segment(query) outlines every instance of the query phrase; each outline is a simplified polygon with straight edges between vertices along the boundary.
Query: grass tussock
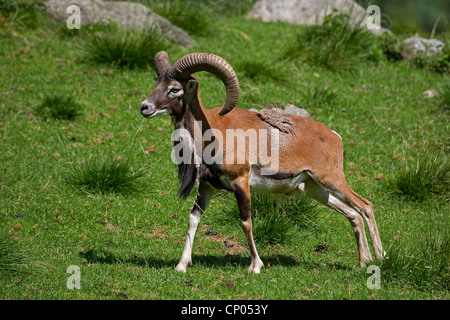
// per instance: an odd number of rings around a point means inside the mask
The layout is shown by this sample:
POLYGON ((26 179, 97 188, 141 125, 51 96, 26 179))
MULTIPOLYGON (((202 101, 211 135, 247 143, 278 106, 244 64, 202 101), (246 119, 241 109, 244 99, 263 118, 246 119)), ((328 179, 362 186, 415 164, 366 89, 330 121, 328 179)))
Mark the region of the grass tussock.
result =
POLYGON ((391 33, 384 33, 378 37, 378 41, 381 49, 384 55, 388 61, 399 61, 403 59, 402 53, 403 47, 402 43, 399 37, 391 33))
POLYGON ((286 50, 285 57, 293 59, 299 59, 309 64, 324 67, 333 71, 353 71, 363 62, 368 60, 374 57, 377 48, 377 44, 375 36, 359 26, 358 23, 352 22, 349 15, 345 14, 334 14, 325 17, 323 24, 319 26, 308 26, 298 35, 296 41, 286 50))
POLYGON ((143 31, 139 31, 128 29, 123 29, 112 23, 104 26, 98 26, 90 29, 87 36, 88 40, 84 49, 87 60, 95 64, 105 64, 124 69, 144 68, 152 65, 155 54, 161 50, 166 49, 167 42, 164 37, 155 26, 150 26, 143 31))
MULTIPOLYGON (((212 10, 220 15, 229 17, 236 16, 244 15, 250 11, 253 6, 258 0, 219 0, 221 1, 213 0, 200 0, 206 5, 214 9, 212 10)), ((190 0, 193 1, 199 1, 197 0, 190 0)))
POLYGON ((299 229, 313 228, 317 227, 316 219, 321 209, 318 204, 311 199, 301 194, 294 196, 288 196, 272 194, 252 194, 252 215, 254 223, 254 232, 255 241, 265 244, 281 244, 285 243, 292 238, 299 229))
MULTIPOLYGON (((316 219, 322 208, 313 200, 301 194, 293 196, 289 196, 273 194, 263 194, 251 193, 251 209, 253 225, 253 233, 255 242, 266 245, 283 244, 287 243, 300 229, 317 228, 316 219)), ((225 210, 225 215, 228 216, 228 220, 232 220, 236 223, 240 223, 239 210, 237 204, 225 210)))
POLYGON ((214 29, 213 17, 213 11, 201 1, 172 0, 168 1, 150 1, 148 4, 155 12, 169 20, 174 25, 182 29, 191 35, 204 36, 211 35, 214 29))
POLYGON ((399 171, 390 183, 390 187, 394 195, 398 196, 402 196, 409 200, 422 202, 426 200, 444 196, 448 196, 449 190, 449 177, 450 163, 446 155, 438 156, 426 155, 418 158, 414 164, 406 166, 403 170, 399 171))
POLYGON ((282 74, 276 66, 272 62, 251 60, 242 61, 236 68, 236 69, 243 73, 244 77, 256 81, 265 81, 267 80, 282 81, 286 80, 286 76, 282 74))
POLYGON ((115 193, 129 194, 140 190, 141 186, 141 179, 145 173, 141 170, 134 171, 128 162, 117 157, 107 156, 106 159, 90 159, 85 163, 83 163, 71 169, 68 178, 68 182, 78 187, 87 192, 102 194, 115 193))
MULTIPOLYGON (((326 68, 332 71, 356 71, 362 63, 381 60, 394 61, 404 60, 405 45, 403 41, 407 36, 399 36, 392 33, 386 33, 382 35, 376 36, 367 30, 351 20, 350 16, 346 14, 332 14, 325 17, 323 25, 306 27, 297 37, 296 41, 286 50, 284 57, 312 65, 326 68)), ((444 39, 445 46, 439 54, 432 56, 419 52, 411 59, 410 63, 417 68, 433 72, 445 74, 450 72, 450 42, 444 39)))
POLYGON ((157 13, 171 21, 172 23, 181 27, 189 33, 199 35, 208 30, 199 30, 200 28, 206 26, 213 27, 215 18, 222 16, 233 17, 246 14, 252 7, 257 0, 177 0, 162 1, 156 0, 138 0, 148 6, 157 13), (179 14, 177 17, 175 13, 179 14))
POLYGON ((0 15, 1 19, 4 23, 8 22, 20 28, 28 28, 33 29, 38 27, 39 21, 39 16, 38 1, 10 0, 0 0, 0 15))
POLYGON ((2 230, 0 236, 0 276, 9 275, 20 275, 27 274, 33 271, 32 261, 21 246, 21 244, 8 233, 4 230, 2 230))
POLYGON ((329 88, 327 84, 323 85, 317 85, 311 88, 303 94, 300 104, 306 108, 312 110, 317 110, 317 109, 330 107, 334 105, 338 97, 336 91, 329 88))
POLYGON ((381 266, 383 281, 390 282, 400 282, 414 287, 419 290, 449 290, 450 286, 450 265, 449 261, 450 253, 450 241, 448 229, 444 230, 438 227, 439 232, 434 231, 414 248, 407 247, 398 240, 394 241, 387 251, 387 257, 381 261, 381 266))
POLYGON ((73 120, 81 114, 82 106, 76 102, 72 96, 56 95, 49 95, 44 99, 42 103, 35 107, 34 112, 39 118, 46 120, 54 119, 57 120, 73 120))

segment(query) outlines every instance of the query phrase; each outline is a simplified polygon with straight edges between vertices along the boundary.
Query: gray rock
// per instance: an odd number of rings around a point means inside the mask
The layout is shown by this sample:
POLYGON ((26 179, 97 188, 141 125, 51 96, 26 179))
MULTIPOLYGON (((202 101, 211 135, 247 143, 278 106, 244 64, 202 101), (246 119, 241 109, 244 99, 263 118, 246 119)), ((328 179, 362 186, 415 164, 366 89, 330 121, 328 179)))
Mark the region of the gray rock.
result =
MULTIPOLYGON (((276 21, 282 21, 294 24, 307 25, 321 25, 325 17, 335 11, 349 14, 353 23, 360 23, 361 26, 365 26, 368 15, 365 8, 351 0, 259 0, 253 7, 246 17, 250 18, 259 19, 265 22, 276 21)), ((368 29, 374 33, 378 33, 389 32, 383 28, 381 29, 368 29)))
POLYGON ((287 104, 284 108, 284 113, 293 115, 298 116, 305 117, 309 118, 310 114, 306 109, 295 106, 291 104, 287 104))
POLYGON ((256 112, 260 112, 264 110, 274 110, 282 114, 288 114, 296 116, 306 117, 310 117, 310 114, 306 109, 302 108, 296 106, 291 104, 287 104, 284 108, 269 106, 269 108, 260 110, 253 108, 248 111, 256 112))
POLYGON ((437 55, 441 52, 445 45, 442 41, 435 39, 425 39, 420 37, 416 36, 408 38, 403 41, 405 48, 402 54, 403 57, 410 60, 415 58, 419 52, 424 54, 427 56, 433 56, 437 55))
POLYGON ((173 25, 166 19, 158 15, 144 5, 137 3, 121 1, 85 0, 47 0, 44 4, 48 12, 52 15, 55 20, 66 21, 72 14, 71 12, 67 13, 67 8, 71 5, 76 5, 80 7, 81 17, 81 28, 83 24, 92 23, 108 23, 110 20, 125 28, 129 28, 139 30, 143 30, 151 25, 157 26, 161 32, 168 35, 176 42, 184 46, 190 46, 193 42, 192 38, 183 30, 173 25))
POLYGON ((351 13, 351 16, 356 19, 360 18, 366 14, 365 10, 360 6, 351 0, 259 0, 253 7, 247 17, 251 18, 260 19, 265 22, 274 21, 282 21, 295 24, 310 25, 315 25, 322 24, 324 17, 330 14, 335 10, 339 12, 351 13))

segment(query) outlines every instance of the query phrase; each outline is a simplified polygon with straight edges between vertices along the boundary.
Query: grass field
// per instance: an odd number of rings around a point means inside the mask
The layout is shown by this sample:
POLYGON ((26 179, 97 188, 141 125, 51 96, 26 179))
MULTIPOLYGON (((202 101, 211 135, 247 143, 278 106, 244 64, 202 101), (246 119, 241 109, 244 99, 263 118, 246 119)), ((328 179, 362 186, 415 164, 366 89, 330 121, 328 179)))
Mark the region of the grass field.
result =
MULTIPOLYGON (((326 61, 318 54, 333 45, 331 38, 324 42, 309 28, 282 23, 267 23, 246 19, 244 14, 212 15, 210 21, 199 21, 214 31, 194 34, 195 45, 185 48, 157 39, 157 45, 145 47, 148 59, 139 56, 125 63, 93 60, 92 40, 100 32, 114 32, 104 28, 87 27, 69 32, 38 11, 34 25, 4 12, 0 17, 0 222, 0 299, 449 299, 449 210, 448 199, 449 139, 449 69, 435 67, 435 60, 428 64, 389 60, 374 40, 361 37, 367 44, 363 53, 343 45, 329 52, 335 58, 326 61), (302 198, 254 196, 254 222, 257 248, 265 266, 259 275, 247 273, 250 259, 233 195, 217 192, 202 218, 193 247, 193 264, 184 275, 174 271, 182 252, 189 213, 194 201, 195 191, 185 202, 178 199, 177 169, 170 159, 173 127, 169 118, 142 119, 138 106, 153 89, 152 50, 167 50, 172 63, 189 52, 210 52, 225 58, 236 70, 242 88, 238 107, 246 109, 291 103, 308 109, 313 119, 325 124, 342 136, 345 148, 345 171, 348 182, 357 193, 372 201, 381 237, 388 259, 374 262, 380 269, 381 289, 368 289, 367 280, 372 274, 357 266, 358 252, 351 227, 345 218, 327 208, 318 206, 302 198), (81 290, 67 289, 67 268, 72 265, 80 267, 81 290), (307 50, 301 50, 303 41, 309 40, 307 50), (423 93, 432 89, 432 98, 423 93)), ((208 108, 220 106, 225 96, 223 84, 211 75, 199 73, 200 93, 203 104, 208 108)), ((130 49, 129 58, 141 48, 130 49)), ((113 56, 112 45, 104 50, 113 56)))

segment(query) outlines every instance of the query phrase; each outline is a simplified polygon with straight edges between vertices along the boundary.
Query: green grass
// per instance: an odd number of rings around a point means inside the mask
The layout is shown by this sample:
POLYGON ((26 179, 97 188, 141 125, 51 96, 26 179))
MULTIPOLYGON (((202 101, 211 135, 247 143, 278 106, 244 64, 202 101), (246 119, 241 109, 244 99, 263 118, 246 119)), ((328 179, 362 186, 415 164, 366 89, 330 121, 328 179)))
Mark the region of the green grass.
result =
POLYGON ((449 188, 450 180, 449 176, 450 166, 449 160, 446 155, 440 156, 435 156, 428 154, 418 158, 415 163, 406 165, 404 169, 399 171, 394 179, 391 180, 391 187, 393 194, 403 196, 411 200, 422 201, 435 198, 445 197, 449 195, 449 188))
MULTIPOLYGON (((234 16, 240 16, 246 14, 257 0, 199 0, 201 1, 193 0, 187 0, 183 1, 177 0, 160 1, 156 0, 138 0, 137 2, 143 3, 159 14, 171 20, 171 22, 176 24, 176 20, 181 19, 188 23, 189 21, 185 18, 190 17, 195 21, 190 22, 192 24, 186 26, 188 29, 197 26, 196 21, 202 21, 200 26, 204 24, 205 17, 195 17, 193 13, 204 13, 209 15, 209 22, 206 23, 210 26, 212 25, 213 18, 223 16, 227 17, 234 16), (174 6, 176 11, 178 6, 185 9, 185 12, 177 11, 182 17, 175 17, 173 13, 169 9, 174 6), (175 18, 174 22, 170 18, 175 18)), ((200 32, 205 32, 205 30, 197 30, 193 33, 200 32)))
POLYGON ((50 95, 46 97, 42 103, 35 107, 34 111, 36 115, 40 118, 44 120, 54 119, 61 120, 73 120, 80 115, 82 107, 78 104, 72 96, 50 95))
POLYGON ((121 68, 144 68, 152 65, 154 56, 162 48, 167 45, 168 42, 163 35, 159 33, 156 27, 152 26, 147 27, 144 31, 124 30, 111 23, 101 28, 95 27, 90 29, 88 36, 88 41, 84 49, 85 53, 86 59, 96 64, 106 64, 121 68))
POLYGON ((130 193, 142 190, 142 182, 140 180, 144 174, 143 170, 135 171, 131 168, 128 162, 118 157, 107 156, 106 159, 97 159, 99 158, 90 159, 81 163, 76 167, 71 168, 69 175, 67 178, 68 182, 78 187, 87 192, 91 192, 103 194, 110 193, 130 193))
POLYGON ((9 22, 20 28, 35 28, 38 26, 40 13, 37 6, 38 1, 32 0, 33 1, 18 0, 14 1, 10 0, 0 0, 0 17, 4 18, 9 22))
MULTIPOLYGON (((306 28, 282 23, 265 23, 245 18, 228 14, 214 16, 215 35, 194 35, 195 44, 187 49, 173 44, 156 48, 167 50, 172 63, 189 52, 210 52, 225 58, 234 66, 239 77, 241 92, 238 107, 247 109, 292 103, 306 107, 313 119, 325 124, 342 135, 345 151, 344 168, 348 182, 355 191, 372 202, 381 238, 390 259, 373 263, 381 267, 381 289, 368 289, 366 269, 357 267, 358 253, 351 226, 345 218, 329 209, 309 201, 303 210, 303 199, 254 195, 253 210, 257 249, 265 265, 259 275, 247 274, 250 259, 233 194, 216 193, 202 218, 193 247, 193 264, 186 274, 175 273, 174 269, 182 252, 189 214, 195 198, 195 192, 184 202, 177 198, 178 186, 177 167, 170 161, 172 124, 170 118, 143 119, 139 112, 139 104, 152 91, 154 72, 149 61, 143 68, 116 68, 114 63, 91 63, 83 49, 90 44, 88 36, 60 32, 60 25, 41 15, 37 29, 23 28, 10 23, 11 33, 0 36, 0 122, 0 221, 25 256, 40 265, 25 273, 15 271, 7 276, 0 276, 0 299, 124 299, 275 299, 449 299, 448 284, 448 193, 439 179, 430 181, 441 190, 418 201, 402 195, 394 196, 389 186, 404 172, 415 173, 407 184, 411 186, 423 183, 415 172, 424 162, 418 160, 426 154, 440 163, 448 163, 448 112, 444 111, 447 74, 417 67, 406 61, 391 61, 383 54, 376 59, 355 59, 348 50, 350 72, 341 72, 342 61, 335 71, 308 58, 307 50, 293 60, 284 59, 285 50, 306 28), (36 117, 35 109, 50 96, 70 97, 81 107, 73 120, 36 117), (140 177, 134 181, 135 191, 119 192, 115 181, 110 189, 103 187, 94 192, 87 184, 75 185, 70 182, 71 172, 79 172, 78 179, 94 185, 104 178, 129 178, 139 172, 140 177), (71 265, 80 266, 81 290, 67 290, 67 268, 71 265), (249 62, 257 66, 274 66, 281 79, 272 77, 270 71, 260 76, 253 67, 244 67, 249 62), (423 93, 431 88, 437 92, 435 97, 427 98, 423 93), (108 169, 127 163, 116 173, 108 169), (216 230, 218 235, 208 234, 208 228, 216 230)), ((207 108, 220 106, 225 96, 222 82, 205 73, 198 73, 201 100, 207 108)), ((434 166, 426 172, 435 177, 438 171, 434 166)), ((233 0, 214 4, 226 6, 233 0)))
POLYGON ((169 1, 148 1, 147 4, 158 14, 168 19, 171 23, 187 32, 190 35, 204 36, 213 34, 214 23, 212 18, 213 12, 210 8, 200 1, 171 0, 169 1))
POLYGON ((377 47, 376 37, 366 30, 351 22, 349 15, 343 14, 336 14, 326 17, 322 25, 306 27, 297 37, 297 38, 287 49, 285 55, 292 59, 299 59, 309 63, 325 67, 334 71, 353 71, 358 62, 365 61, 374 58, 377 47))
MULTIPOLYGON (((301 194, 294 196, 286 196, 271 194, 251 194, 252 215, 254 222, 253 229, 254 239, 257 244, 268 245, 284 244, 295 239, 295 235, 300 233, 305 229, 313 229, 319 226, 315 223, 321 211, 321 207, 311 199, 301 194)), ((226 223, 232 223, 238 227, 240 226, 240 219, 238 207, 236 203, 225 210, 220 218, 226 223)))
POLYGON ((277 66, 272 63, 270 65, 268 62, 264 61, 247 60, 240 63, 236 68, 238 70, 242 73, 242 75, 248 79, 256 81, 265 81, 269 80, 276 81, 286 81, 286 77, 282 73, 277 66))
MULTIPOLYGON (((25 252, 24 245, 12 237, 6 230, 2 230, 0 234, 0 277, 4 277, 21 275, 25 275, 33 272, 35 268, 32 264, 32 260, 30 256, 25 252)), ((2 229, 6 228, 2 225, 2 229)))
POLYGON ((379 37, 379 41, 380 47, 383 52, 383 53, 389 61, 399 61, 403 59, 402 54, 403 44, 402 46, 402 41, 399 36, 396 35, 391 33, 384 33, 379 37))
POLYGON ((446 79, 448 80, 442 84, 438 89, 438 98, 437 105, 442 108, 446 111, 448 112, 450 109, 450 79, 446 79))
POLYGON ((450 240, 448 230, 442 230, 442 227, 436 226, 437 230, 429 231, 421 243, 416 247, 411 248, 406 246, 398 240, 392 243, 391 246, 387 251, 387 258, 380 263, 380 266, 384 272, 385 280, 389 283, 402 283, 413 287, 421 291, 436 290, 448 291, 450 284, 449 270, 450 266, 448 258, 450 254, 450 240))
POLYGON ((300 99, 300 105, 308 109, 325 109, 334 107, 338 102, 338 94, 333 89, 329 88, 327 84, 320 84, 311 88, 306 92, 304 94, 300 99))

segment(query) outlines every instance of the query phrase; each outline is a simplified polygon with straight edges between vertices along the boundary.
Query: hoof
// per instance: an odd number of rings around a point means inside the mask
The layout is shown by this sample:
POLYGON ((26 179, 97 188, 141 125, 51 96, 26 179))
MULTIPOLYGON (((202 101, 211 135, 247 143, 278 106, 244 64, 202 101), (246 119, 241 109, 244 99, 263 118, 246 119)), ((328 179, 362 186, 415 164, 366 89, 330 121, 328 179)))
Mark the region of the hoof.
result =
POLYGON ((183 264, 178 264, 175 269, 176 271, 186 273, 186 266, 183 264))
POLYGON ((372 259, 370 258, 368 259, 367 259, 359 261, 358 265, 356 266, 363 268, 364 268, 368 265, 366 264, 370 264, 371 261, 372 263, 372 259))
POLYGON ((256 262, 252 262, 248 270, 248 273, 252 273, 259 274, 262 267, 264 267, 264 265, 262 261, 258 259, 256 262))

